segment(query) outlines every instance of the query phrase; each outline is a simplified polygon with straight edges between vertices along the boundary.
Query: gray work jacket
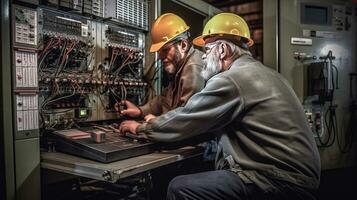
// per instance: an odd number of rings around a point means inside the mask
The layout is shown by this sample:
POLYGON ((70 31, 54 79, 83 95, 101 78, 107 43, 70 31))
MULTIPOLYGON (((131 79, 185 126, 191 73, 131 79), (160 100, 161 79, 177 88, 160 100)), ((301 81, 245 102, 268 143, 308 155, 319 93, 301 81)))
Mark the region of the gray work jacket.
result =
POLYGON ((155 97, 144 105, 140 107, 143 116, 148 115, 146 114, 160 115, 180 106, 184 106, 189 98, 195 93, 200 91, 203 87, 205 82, 203 78, 200 74, 202 70, 203 66, 202 55, 204 54, 200 51, 191 47, 184 62, 181 65, 175 75, 174 81, 170 82, 168 86, 164 89, 161 95, 155 97))
POLYGON ((315 189, 319 186, 320 174, 320 159, 317 147, 300 102, 289 84, 281 75, 265 66, 248 55, 244 55, 234 61, 229 69, 210 78, 202 91, 192 96, 184 107, 178 108, 139 126, 137 130, 140 135, 154 141, 169 142, 177 141, 212 132, 221 132, 220 145, 217 161, 224 159, 231 160, 231 170, 235 172, 247 183, 254 183, 265 190, 273 187, 268 178, 286 181, 310 189, 315 189))

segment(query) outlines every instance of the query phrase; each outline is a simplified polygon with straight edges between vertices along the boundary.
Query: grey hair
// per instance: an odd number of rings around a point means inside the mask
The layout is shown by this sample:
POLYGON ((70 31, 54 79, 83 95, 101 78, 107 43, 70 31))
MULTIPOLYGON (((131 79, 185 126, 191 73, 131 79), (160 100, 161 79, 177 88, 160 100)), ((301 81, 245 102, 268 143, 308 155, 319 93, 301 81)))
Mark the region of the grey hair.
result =
POLYGON ((182 33, 173 38, 172 41, 175 41, 183 39, 188 40, 188 39, 190 36, 190 32, 188 31, 186 31, 182 33))
POLYGON ((219 40, 218 40, 214 42, 225 43, 232 51, 232 56, 239 56, 239 57, 243 55, 247 55, 252 56, 251 52, 247 49, 245 49, 229 41, 225 40, 221 40, 223 39, 219 40))

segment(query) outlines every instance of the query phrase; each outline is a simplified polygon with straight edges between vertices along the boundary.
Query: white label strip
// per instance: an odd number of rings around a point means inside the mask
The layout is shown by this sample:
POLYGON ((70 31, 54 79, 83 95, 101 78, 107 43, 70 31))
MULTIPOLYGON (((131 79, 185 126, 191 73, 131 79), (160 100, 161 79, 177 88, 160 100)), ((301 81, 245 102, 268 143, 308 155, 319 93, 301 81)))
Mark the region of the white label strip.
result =
POLYGON ((296 45, 304 45, 311 46, 312 44, 312 39, 307 38, 303 38, 291 37, 291 44, 296 45))

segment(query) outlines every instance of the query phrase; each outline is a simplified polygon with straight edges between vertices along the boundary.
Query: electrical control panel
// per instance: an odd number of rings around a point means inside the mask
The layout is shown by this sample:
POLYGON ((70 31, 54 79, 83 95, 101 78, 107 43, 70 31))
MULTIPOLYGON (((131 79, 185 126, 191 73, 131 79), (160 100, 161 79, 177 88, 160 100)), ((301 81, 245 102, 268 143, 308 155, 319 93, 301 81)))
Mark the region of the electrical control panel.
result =
POLYGON ((46 38, 50 37, 54 38, 57 37, 69 39, 84 42, 88 39, 88 22, 86 19, 76 15, 70 14, 63 12, 47 9, 40 9, 39 16, 39 20, 42 25, 41 27, 44 38, 41 39, 46 41, 46 38))
MULTIPOLYGON (((279 72, 288 80, 304 107, 308 122, 315 137, 317 144, 320 148, 338 148, 343 149, 350 144, 351 126, 350 119, 354 117, 353 109, 351 109, 350 103, 352 99, 347 93, 353 88, 354 83, 349 79, 349 74, 356 73, 356 58, 355 54, 357 46, 355 42, 357 27, 356 21, 357 13, 356 5, 353 2, 329 0, 325 1, 319 0, 297 0, 294 5, 284 0, 280 2, 279 17, 279 44, 278 49, 283 49, 283 51, 279 51, 278 58, 276 63, 279 67, 279 72), (345 138, 344 142, 340 143, 345 138)), ((321 157, 327 158, 328 154, 321 157)))
POLYGON ((92 0, 42 0, 37 8, 20 5, 14 5, 12 15, 13 45, 12 56, 13 70, 14 106, 16 122, 17 138, 35 137, 39 135, 39 130, 78 128, 83 123, 94 123, 120 119, 120 114, 115 109, 117 104, 126 99, 138 105, 143 104, 147 94, 148 85, 143 78, 143 74, 145 51, 145 38, 147 27, 147 0, 116 1, 92 0), (103 14, 105 9, 113 11, 115 20, 108 20, 103 14), (112 3, 114 7, 107 7, 112 3))
POLYGON ((38 115, 38 100, 37 95, 16 95, 16 104, 17 126, 17 130, 20 131, 38 129, 39 127, 38 120, 39 122, 38 115))
POLYGON ((14 51, 14 55, 15 77, 15 86, 17 89, 24 88, 37 88, 38 86, 37 56, 37 52, 33 51, 18 49, 14 51))
POLYGON ((20 139, 38 137, 39 133, 39 121, 38 98, 38 56, 37 52, 38 42, 38 13, 36 9, 24 7, 17 5, 13 6, 12 28, 13 32, 12 37, 12 68, 14 101, 15 134, 15 139, 20 139))
POLYGON ((37 18, 38 18, 36 10, 19 6, 15 6, 13 10, 13 22, 14 46, 18 46, 31 47, 36 48, 38 43, 37 18))
MULTIPOLYGON (((39 80, 38 85, 39 89, 40 127, 44 129, 64 129, 78 126, 81 123, 119 119, 120 115, 115 109, 115 105, 123 100, 127 99, 137 104, 141 104, 146 94, 147 84, 143 79, 145 34, 139 29, 127 28, 113 22, 104 22, 87 16, 62 11, 46 7, 39 9, 39 27, 42 31, 38 53, 38 74, 39 80)), ((96 2, 100 5, 102 1, 92 1, 92 5, 96 2)))
MULTIPOLYGON (((113 119, 119 117, 114 110, 114 105, 116 101, 112 100, 113 96, 109 91, 119 91, 113 86, 122 84, 119 96, 124 97, 124 88, 127 83, 122 81, 107 80, 109 76, 107 72, 103 72, 108 66, 106 65, 113 48, 109 45, 105 46, 103 41, 107 41, 103 29, 108 26, 100 20, 92 20, 92 16, 103 17, 103 0, 43 0, 38 8, 26 6, 34 2, 20 1, 26 4, 13 5, 12 16, 13 48, 12 53, 14 92, 14 106, 16 122, 16 139, 37 137, 40 129, 45 130, 49 128, 67 128, 73 126, 82 121, 92 121, 113 119), (109 109, 111 114, 97 114, 109 109), (92 30, 92 24, 97 24, 92 30)), ((131 77, 121 76, 121 80, 132 80, 131 77)), ((131 53, 130 57, 141 59, 135 53, 131 53)), ((129 88, 125 94, 132 94, 129 88)), ((144 87, 142 83, 141 91, 144 91, 144 87)), ((118 60, 113 66, 119 65, 118 60)), ((38 1, 33 5, 39 5, 38 1)), ((127 61, 132 60, 128 57, 127 61)))

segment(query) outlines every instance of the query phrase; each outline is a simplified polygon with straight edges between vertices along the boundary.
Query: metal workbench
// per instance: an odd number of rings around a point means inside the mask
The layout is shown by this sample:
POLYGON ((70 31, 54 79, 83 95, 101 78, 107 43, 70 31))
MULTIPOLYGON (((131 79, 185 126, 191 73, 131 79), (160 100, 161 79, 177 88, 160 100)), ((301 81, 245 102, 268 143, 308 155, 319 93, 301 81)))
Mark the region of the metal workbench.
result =
POLYGON ((41 152, 41 168, 52 170, 73 175, 104 181, 115 183, 120 179, 124 178, 162 166, 198 156, 202 156, 202 148, 198 147, 186 147, 174 150, 162 151, 145 155, 135 157, 110 163, 102 163, 67 154, 56 152, 41 152))

